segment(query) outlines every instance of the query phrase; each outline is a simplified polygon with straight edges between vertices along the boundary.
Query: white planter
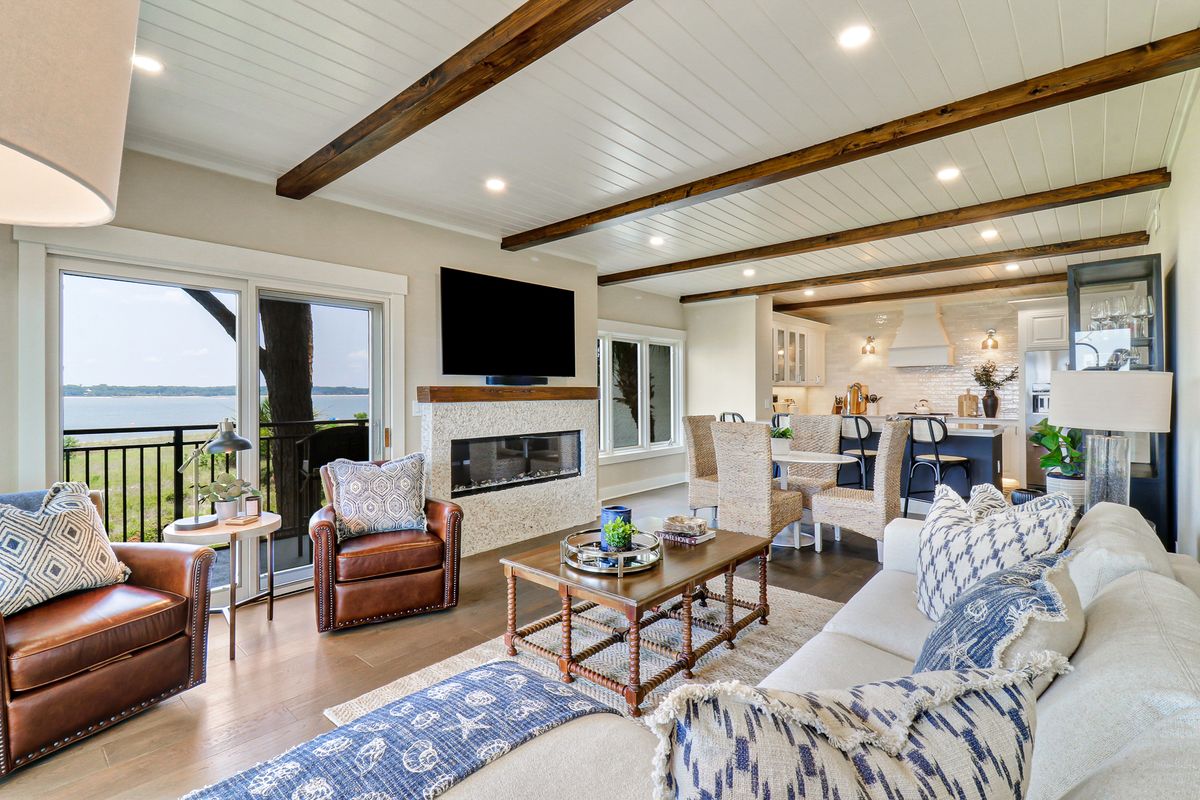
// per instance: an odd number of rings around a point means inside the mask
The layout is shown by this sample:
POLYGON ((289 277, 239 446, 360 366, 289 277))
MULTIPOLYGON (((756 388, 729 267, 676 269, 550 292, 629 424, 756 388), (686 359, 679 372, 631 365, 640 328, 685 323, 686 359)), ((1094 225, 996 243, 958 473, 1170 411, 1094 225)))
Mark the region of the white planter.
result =
POLYGON ((1083 507, 1085 496, 1085 480, 1083 476, 1077 476, 1065 477, 1057 473, 1046 473, 1046 484, 1048 492, 1061 492, 1068 495, 1076 509, 1083 507))
POLYGON ((214 503, 214 507, 217 518, 222 521, 237 517, 239 503, 236 499, 229 501, 219 501, 214 503))

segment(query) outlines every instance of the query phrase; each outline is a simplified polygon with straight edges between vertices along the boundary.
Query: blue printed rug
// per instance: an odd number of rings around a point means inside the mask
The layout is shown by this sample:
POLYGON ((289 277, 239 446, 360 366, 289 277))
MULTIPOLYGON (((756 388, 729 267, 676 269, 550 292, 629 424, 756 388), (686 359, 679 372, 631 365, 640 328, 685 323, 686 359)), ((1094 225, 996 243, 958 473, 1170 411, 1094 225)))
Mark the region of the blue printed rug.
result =
POLYGON ((615 713, 612 708, 514 662, 500 661, 456 675, 387 705, 216 784, 188 794, 184 800, 292 800, 372 800, 379 797, 432 799, 486 764, 545 731, 579 717, 595 713, 615 713))

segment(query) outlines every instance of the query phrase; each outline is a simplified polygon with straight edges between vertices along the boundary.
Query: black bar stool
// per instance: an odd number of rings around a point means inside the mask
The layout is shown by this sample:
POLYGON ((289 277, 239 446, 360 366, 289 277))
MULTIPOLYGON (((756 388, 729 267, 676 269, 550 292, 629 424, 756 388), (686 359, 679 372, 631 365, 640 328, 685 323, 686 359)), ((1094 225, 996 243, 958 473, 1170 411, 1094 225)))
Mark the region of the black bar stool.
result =
POLYGON ((934 490, 918 492, 933 496, 937 485, 942 483, 949 472, 956 468, 962 469, 966 482, 970 484, 969 457, 940 453, 938 445, 948 437, 948 430, 944 421, 938 417, 916 416, 912 419, 912 425, 908 445, 909 466, 907 483, 905 487, 903 516, 908 517, 909 499, 914 493, 911 489, 912 480, 919 467, 927 467, 932 471, 934 479, 934 490), (931 445, 931 452, 919 454, 914 452, 914 446, 917 442, 931 445))
POLYGON ((873 429, 871 423, 866 417, 856 415, 843 417, 841 437, 857 441, 857 447, 842 449, 842 454, 855 458, 858 463, 860 471, 859 486, 863 489, 867 489, 867 475, 869 464, 874 461, 877 454, 876 450, 867 449, 866 442, 873 434, 873 429))
POLYGON ((738 412, 722 412, 718 421, 725 422, 733 422, 744 423, 745 421, 744 416, 738 412))
POLYGON ((790 414, 782 412, 772 414, 771 422, 772 428, 786 428, 790 426, 790 414))

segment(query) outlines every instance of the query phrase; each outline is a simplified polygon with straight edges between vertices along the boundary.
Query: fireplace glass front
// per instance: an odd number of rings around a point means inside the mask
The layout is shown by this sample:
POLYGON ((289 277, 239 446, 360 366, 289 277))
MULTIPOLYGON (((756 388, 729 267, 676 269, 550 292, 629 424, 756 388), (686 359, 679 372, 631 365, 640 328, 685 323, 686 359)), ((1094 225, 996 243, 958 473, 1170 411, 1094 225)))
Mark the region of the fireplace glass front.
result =
POLYGON ((570 478, 580 475, 580 430, 543 433, 451 440, 451 498, 502 490, 516 486, 570 478))

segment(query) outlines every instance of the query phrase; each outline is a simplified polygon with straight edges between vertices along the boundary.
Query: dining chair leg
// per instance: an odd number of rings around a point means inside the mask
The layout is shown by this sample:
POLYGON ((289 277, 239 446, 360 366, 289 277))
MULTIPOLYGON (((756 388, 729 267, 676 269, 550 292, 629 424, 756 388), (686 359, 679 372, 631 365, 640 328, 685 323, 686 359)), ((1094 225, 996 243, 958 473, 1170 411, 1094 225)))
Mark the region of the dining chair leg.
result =
POLYGON ((877 541, 877 558, 879 563, 883 563, 884 559, 884 541, 881 539, 877 541))
POLYGON ((814 524, 814 549, 816 553, 822 553, 823 536, 821 528, 819 525, 814 524))
POLYGON ((866 456, 860 456, 859 460, 860 474, 860 488, 866 491, 867 485, 867 461, 866 456))
POLYGON ((840 525, 834 525, 834 542, 840 542, 842 537, 841 536, 841 529, 840 525))

